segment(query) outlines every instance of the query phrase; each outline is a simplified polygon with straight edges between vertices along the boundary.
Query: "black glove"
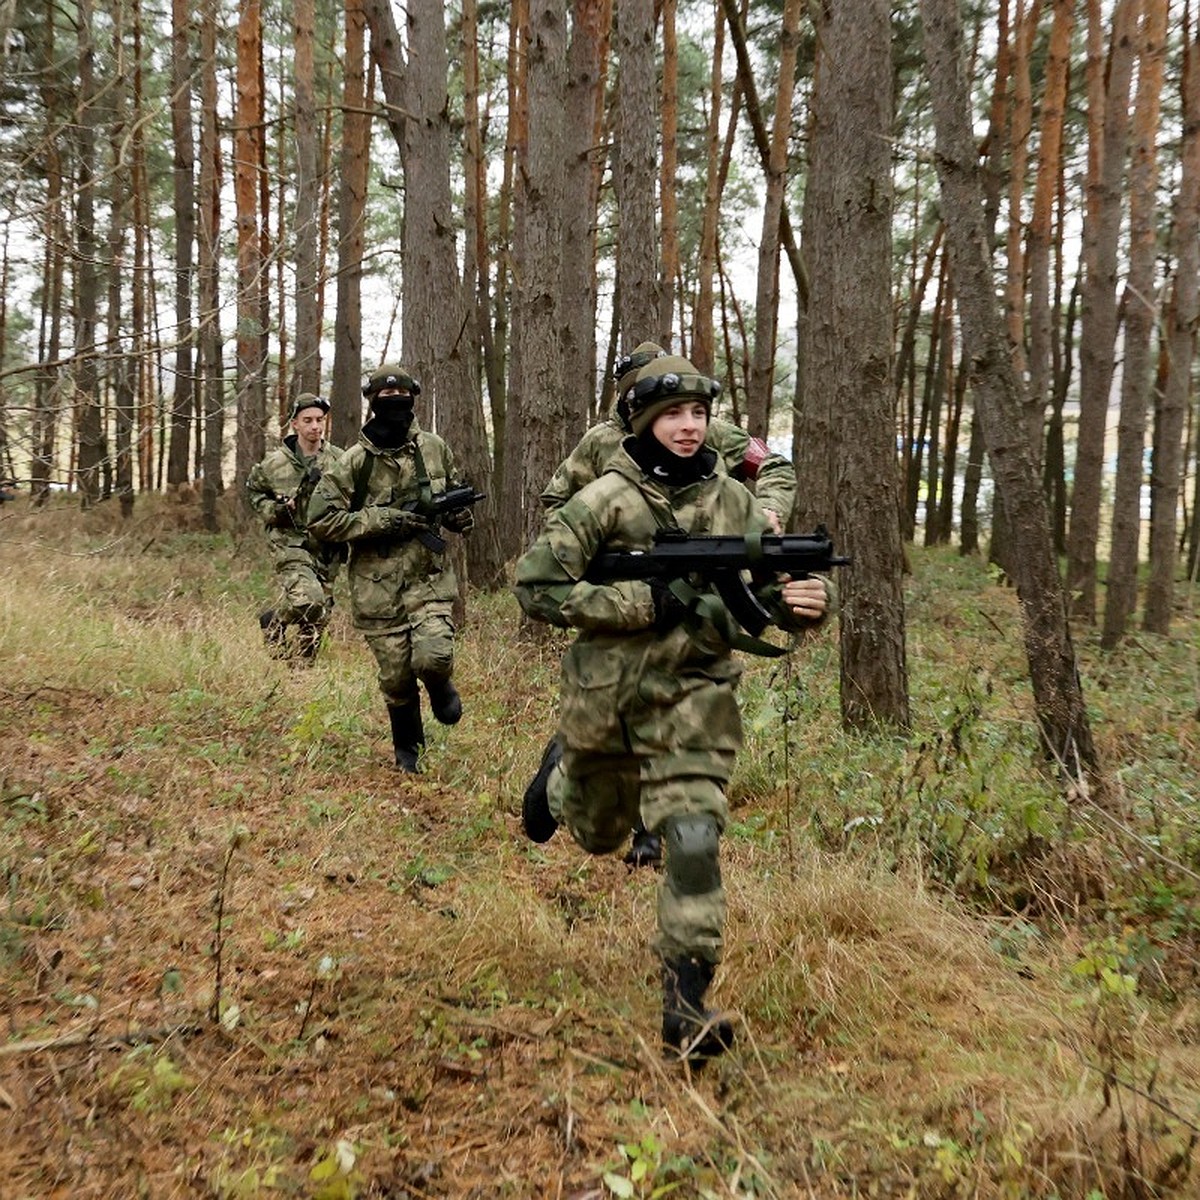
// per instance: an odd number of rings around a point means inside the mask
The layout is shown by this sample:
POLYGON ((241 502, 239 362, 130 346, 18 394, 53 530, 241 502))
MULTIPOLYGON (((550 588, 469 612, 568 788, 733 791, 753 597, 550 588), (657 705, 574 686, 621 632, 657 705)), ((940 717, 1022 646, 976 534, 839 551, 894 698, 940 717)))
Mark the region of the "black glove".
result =
POLYGON ((445 529, 458 534, 464 534, 474 528, 474 517, 472 511, 468 506, 451 511, 442 517, 441 524, 445 529))
POLYGON ((653 578, 649 582, 654 608, 653 628, 664 633, 684 621, 689 611, 688 606, 675 595, 667 582, 653 578))
POLYGON ((277 500, 274 505, 269 524, 274 528, 284 528, 291 527, 294 523, 294 511, 287 501, 277 500))

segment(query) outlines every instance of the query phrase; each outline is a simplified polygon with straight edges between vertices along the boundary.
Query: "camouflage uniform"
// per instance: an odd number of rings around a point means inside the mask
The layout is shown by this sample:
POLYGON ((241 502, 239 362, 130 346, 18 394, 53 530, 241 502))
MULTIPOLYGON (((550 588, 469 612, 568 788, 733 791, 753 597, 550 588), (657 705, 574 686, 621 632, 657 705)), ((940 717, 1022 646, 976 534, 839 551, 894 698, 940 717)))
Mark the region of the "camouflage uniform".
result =
MULTIPOLYGON (((724 535, 764 529, 767 524, 755 498, 739 483, 713 468, 698 482, 675 488, 660 488, 621 447, 609 460, 608 469, 548 517, 542 534, 517 565, 516 594, 528 615, 581 631, 563 661, 559 733, 563 760, 550 777, 548 788, 550 811, 589 853, 609 853, 622 845, 639 816, 648 830, 665 836, 668 845, 667 868, 659 891, 657 952, 666 961, 689 957, 715 964, 721 956, 725 903, 716 861, 716 836, 724 828, 727 812, 724 790, 743 740, 735 690, 741 669, 720 629, 706 619, 657 629, 652 588, 640 580, 597 585, 583 580, 591 559, 602 550, 647 549, 660 528, 724 535), (672 825, 696 816, 712 818, 711 867, 696 873, 693 856, 674 853, 672 825)), ((773 583, 759 595, 782 626, 803 627, 779 604, 779 587, 773 583)))
POLYGON ((445 554, 429 548, 415 536, 389 532, 389 514, 420 497, 422 485, 435 495, 456 479, 453 456, 447 444, 437 435, 420 430, 414 419, 406 441, 395 451, 374 446, 365 431, 317 486, 309 506, 309 524, 324 540, 349 543, 348 576, 354 627, 363 632, 377 662, 379 686, 390 707, 411 704, 417 696, 417 680, 448 680, 453 670, 452 604, 457 594, 456 576, 445 554), (362 472, 367 480, 359 505, 352 504, 362 472))
POLYGON ((281 446, 251 468, 246 485, 250 504, 264 524, 283 598, 270 613, 277 644, 283 649, 288 626, 299 625, 302 636, 311 638, 314 653, 322 628, 327 624, 333 602, 332 591, 340 560, 337 549, 319 541, 308 529, 305 512, 284 509, 280 500, 295 497, 308 468, 314 465, 322 472, 329 470, 343 453, 338 447, 323 442, 317 454, 308 458, 301 453, 295 432, 285 437, 281 446))
MULTIPOLYGON (((797 483, 793 465, 787 458, 770 450, 763 440, 751 436, 734 423, 713 417, 709 424, 705 441, 718 455, 724 470, 737 481, 753 481, 759 506, 777 514, 781 527, 786 527, 794 506, 797 483)), ((590 428, 555 472, 541 494, 542 506, 551 511, 563 505, 574 493, 599 476, 627 433, 618 419, 610 418, 590 428)))

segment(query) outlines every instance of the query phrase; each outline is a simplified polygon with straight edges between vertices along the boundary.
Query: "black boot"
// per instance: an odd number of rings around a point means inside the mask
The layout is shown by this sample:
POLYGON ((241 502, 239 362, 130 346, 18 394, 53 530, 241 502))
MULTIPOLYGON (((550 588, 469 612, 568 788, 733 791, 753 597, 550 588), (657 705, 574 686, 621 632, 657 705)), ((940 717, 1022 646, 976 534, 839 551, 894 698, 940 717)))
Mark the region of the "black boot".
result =
POLYGON ((432 677, 425 680, 427 690, 433 715, 442 725, 455 725, 461 718, 463 709, 461 699, 449 677, 432 677))
POLYGON ((540 844, 550 840, 559 825, 549 809, 547 786, 551 773, 562 757, 562 748, 556 734, 546 745, 538 771, 524 793, 522 814, 523 826, 527 836, 533 841, 540 844))
POLYGON ((662 842, 659 836, 649 832, 640 821, 634 830, 632 843, 623 860, 627 865, 636 868, 644 866, 656 866, 662 862, 662 842))
POLYGON ((277 618, 276 611, 272 609, 260 612, 259 620, 265 644, 271 656, 278 659, 287 657, 286 628, 277 618))
POLYGON ((424 745, 423 727, 419 702, 411 702, 403 705, 389 705, 388 710, 396 765, 405 772, 420 773, 419 757, 424 745))
POLYGON ((704 995, 712 980, 714 969, 712 964, 700 959, 688 957, 663 963, 663 1023, 662 1032, 664 1049, 690 1061, 702 1061, 719 1056, 732 1047, 734 1039, 733 1027, 728 1020, 704 1007, 704 995))

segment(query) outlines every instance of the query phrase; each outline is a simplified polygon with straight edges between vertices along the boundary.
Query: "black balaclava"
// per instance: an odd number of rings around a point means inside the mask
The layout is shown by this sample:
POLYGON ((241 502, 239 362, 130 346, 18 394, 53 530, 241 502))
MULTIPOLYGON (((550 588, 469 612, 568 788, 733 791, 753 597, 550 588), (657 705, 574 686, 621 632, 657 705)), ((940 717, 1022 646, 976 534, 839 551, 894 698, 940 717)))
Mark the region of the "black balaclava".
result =
POLYGON ((623 443, 627 451, 641 469, 654 481, 668 487, 682 487, 696 482, 712 474, 717 462, 717 453, 706 445, 702 445, 694 455, 687 457, 677 455, 656 438, 651 428, 647 428, 642 434, 627 437, 623 443))
POLYGON ((403 445, 408 437, 414 414, 414 398, 410 395, 376 395, 371 399, 372 416, 363 429, 364 435, 375 445, 382 449, 394 450, 403 445))

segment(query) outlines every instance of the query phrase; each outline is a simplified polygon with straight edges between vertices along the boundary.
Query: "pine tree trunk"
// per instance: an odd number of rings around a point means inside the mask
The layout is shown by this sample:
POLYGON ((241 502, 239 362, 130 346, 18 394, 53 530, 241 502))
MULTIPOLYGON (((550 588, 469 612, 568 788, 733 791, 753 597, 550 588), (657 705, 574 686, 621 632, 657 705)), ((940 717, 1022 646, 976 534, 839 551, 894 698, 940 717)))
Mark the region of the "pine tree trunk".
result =
POLYGON ((841 702, 843 723, 850 729, 870 729, 882 724, 905 728, 909 722, 902 582, 903 556, 897 506, 898 487, 893 425, 891 278, 891 181, 892 75, 889 9, 885 0, 839 0, 813 12, 823 57, 816 89, 805 243, 813 247, 805 375, 808 397, 825 396, 838 418, 836 438, 821 448, 836 465, 835 536, 855 565, 841 577, 841 702))
POLYGON ((220 164, 221 148, 217 124, 217 0, 205 0, 201 28, 200 75, 201 84, 200 105, 201 118, 198 193, 198 331, 203 391, 203 416, 202 459, 197 473, 203 480, 201 496, 204 528, 215 533, 217 526, 217 498, 223 489, 222 466, 225 397, 220 320, 219 271, 220 243, 220 164))
MULTIPOLYGON (((680 266, 677 200, 678 128, 678 50, 676 30, 677 0, 660 0, 662 61, 661 124, 661 144, 662 148, 659 179, 660 229, 659 239, 661 248, 658 290, 659 304, 656 340, 665 348, 675 348, 672 317, 680 266)), ((682 311, 677 329, 683 330, 682 311)))
POLYGON ((585 431, 598 387, 596 339, 596 243, 600 175, 596 168, 603 162, 602 131, 609 36, 612 18, 612 0, 573 0, 572 33, 568 57, 564 159, 563 261, 562 288, 563 320, 563 375, 569 395, 565 442, 572 446, 585 431))
MULTIPOLYGON (((345 38, 343 56, 343 101, 342 138, 337 199, 337 263, 332 394, 336 401, 331 411, 333 443, 345 447, 354 444, 362 424, 361 381, 365 371, 377 366, 381 351, 364 364, 362 340, 362 279, 371 125, 367 110, 365 51, 367 19, 361 0, 347 0, 345 15, 345 38)), ((380 71, 387 78, 386 67, 380 71)))
POLYGON ((1168 0, 1145 0, 1129 182, 1130 202, 1129 270, 1125 289, 1124 348, 1110 559, 1101 640, 1103 648, 1111 649, 1119 642, 1136 606, 1142 524, 1141 496, 1145 473, 1145 427, 1152 371, 1151 338, 1158 317, 1155 290, 1157 215, 1156 189, 1158 176, 1156 139, 1160 110, 1168 0))
POLYGON ((969 355, 976 405, 1006 516, 1023 552, 1013 558, 1037 719, 1047 751, 1070 772, 1095 769, 1096 759, 1051 542, 1044 495, 1033 467, 1021 409, 1020 391, 1006 339, 1003 317, 996 307, 994 282, 985 230, 983 197, 970 118, 969 94, 962 69, 962 35, 957 0, 922 0, 925 58, 936 131, 937 164, 964 346, 969 355))
POLYGON ((701 225, 696 298, 692 329, 691 360, 698 370, 711 376, 716 370, 713 314, 714 302, 713 284, 716 266, 717 236, 721 190, 722 139, 720 126, 723 94, 723 68, 725 24, 720 15, 720 0, 714 0, 714 47, 709 82, 708 122, 706 132, 705 189, 701 225))
MULTIPOLYGON (((321 159, 317 137, 314 67, 314 0, 297 0, 294 11, 295 146, 295 206, 294 229, 295 293, 295 341, 289 398, 293 400, 302 392, 320 393, 321 388, 321 366, 320 347, 322 324, 319 300, 320 279, 319 256, 321 196, 321 159)), ((341 406, 353 392, 335 397, 341 406)))
MULTIPOLYGON (((565 438, 569 400, 561 363, 563 159, 567 42, 566 0, 533 0, 530 6, 530 44, 528 86, 528 167, 524 197, 525 258, 524 274, 517 287, 515 313, 519 321, 513 332, 521 344, 522 386, 520 391, 524 452, 522 457, 525 543, 529 545, 541 529, 543 515, 537 494, 568 450, 565 438)), ((652 185, 643 185, 652 195, 652 185)))
POLYGON ((658 335, 660 309, 655 188, 659 118, 657 99, 654 0, 622 0, 617 17, 617 41, 619 72, 617 98, 617 149, 613 168, 619 224, 617 234, 617 281, 622 347, 626 353, 640 342, 658 335))
POLYGON ((99 296, 98 243, 96 228, 95 199, 98 114, 96 110, 95 51, 90 0, 79 3, 77 171, 76 175, 74 248, 76 256, 75 319, 73 378, 78 409, 78 456, 77 475, 83 508, 93 506, 100 497, 100 473, 107 456, 97 373, 96 344, 99 296))
POLYGON ((1197 289, 1200 278, 1200 37, 1194 32, 1187 47, 1182 89, 1183 133, 1180 180, 1176 198, 1173 237, 1177 257, 1172 298, 1166 329, 1168 375, 1155 413, 1150 546, 1150 570, 1143 624, 1148 631, 1166 635, 1170 628, 1178 550, 1177 512, 1183 480, 1182 445, 1199 312, 1197 289))
POLYGON ((1103 61, 1104 21, 1099 0, 1088 0, 1088 165, 1082 251, 1085 271, 1080 338, 1080 407, 1068 543, 1067 588, 1073 614, 1092 623, 1096 615, 1097 562, 1106 432, 1116 349, 1117 314, 1116 297, 1117 261, 1129 119, 1128 100, 1132 75, 1133 41, 1140 0, 1116 0, 1111 19, 1111 41, 1107 70, 1103 61))
POLYGON ((175 357, 167 474, 168 486, 179 488, 189 479, 189 441, 193 429, 200 430, 195 420, 198 393, 193 359, 195 338, 192 322, 196 201, 194 189, 195 160, 192 99, 192 75, 194 67, 191 50, 194 25, 190 0, 172 0, 172 95, 171 102, 174 214, 174 255, 175 357))
POLYGON ((252 466, 265 454, 265 369, 263 307, 265 265, 262 252, 259 166, 262 156, 263 122, 261 0, 245 0, 240 9, 237 50, 237 95, 233 174, 237 235, 237 428, 235 478, 240 492, 252 466))

